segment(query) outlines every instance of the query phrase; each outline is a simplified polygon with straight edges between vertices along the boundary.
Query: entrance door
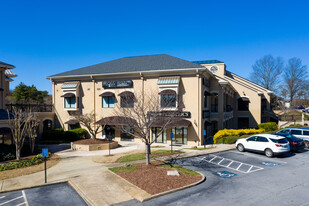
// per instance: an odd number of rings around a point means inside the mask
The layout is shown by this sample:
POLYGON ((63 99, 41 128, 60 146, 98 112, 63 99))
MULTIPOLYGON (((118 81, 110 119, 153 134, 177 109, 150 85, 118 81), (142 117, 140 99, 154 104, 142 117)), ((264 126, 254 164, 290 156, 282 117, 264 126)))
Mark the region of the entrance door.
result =
POLYGON ((122 130, 121 131, 121 141, 129 141, 133 142, 134 140, 134 136, 131 134, 134 134, 134 129, 128 126, 123 126, 122 130))
POLYGON ((104 135, 107 140, 110 139, 114 139, 115 137, 115 130, 112 126, 108 125, 106 125, 104 129, 103 137, 104 137, 104 135))
POLYGON ((154 142, 159 143, 166 143, 166 129, 163 130, 165 131, 162 131, 161 135, 157 136, 161 129, 160 127, 155 127, 153 128, 152 129, 152 140, 153 140, 157 137, 156 141, 154 142))
POLYGON ((175 137, 175 143, 178 144, 187 144, 187 128, 182 127, 180 128, 173 128, 173 132, 175 137))

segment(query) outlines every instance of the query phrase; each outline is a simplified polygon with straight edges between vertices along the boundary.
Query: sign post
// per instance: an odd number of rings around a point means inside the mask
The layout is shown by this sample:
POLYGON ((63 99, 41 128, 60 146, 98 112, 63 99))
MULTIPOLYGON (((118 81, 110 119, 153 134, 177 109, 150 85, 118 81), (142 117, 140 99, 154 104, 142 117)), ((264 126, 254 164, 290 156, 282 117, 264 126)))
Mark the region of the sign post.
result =
POLYGON ((44 157, 44 161, 45 175, 45 183, 47 183, 47 174, 46 163, 46 159, 48 156, 48 148, 43 148, 42 151, 42 156, 44 157))
POLYGON ((172 131, 170 135, 171 137, 171 153, 173 153, 173 148, 172 150, 173 143, 174 133, 172 131))
POLYGON ((109 145, 109 157, 110 155, 110 145, 112 137, 111 135, 108 135, 109 145))
POLYGON ((207 134, 205 129, 204 131, 203 129, 204 142, 204 148, 206 148, 206 134, 207 134))

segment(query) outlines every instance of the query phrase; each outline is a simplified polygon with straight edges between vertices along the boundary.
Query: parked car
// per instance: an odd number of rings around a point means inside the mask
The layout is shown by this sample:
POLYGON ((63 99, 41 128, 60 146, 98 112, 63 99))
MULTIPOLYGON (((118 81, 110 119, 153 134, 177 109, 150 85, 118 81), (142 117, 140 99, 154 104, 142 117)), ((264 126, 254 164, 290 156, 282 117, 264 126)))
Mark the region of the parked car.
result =
POLYGON ((309 147, 309 127, 289 127, 291 128, 286 128, 278 131, 277 133, 282 133, 291 134, 298 138, 302 139, 303 141, 304 139, 305 145, 308 149, 309 147))
POLYGON ((301 151, 305 148, 305 144, 303 140, 294 136, 294 135, 289 134, 285 133, 274 133, 272 134, 282 136, 286 138, 287 138, 288 142, 289 140, 290 147, 290 151, 297 152, 301 151))
POLYGON ((236 142, 236 146, 237 150, 241 152, 246 151, 251 151, 256 152, 263 153, 268 157, 273 157, 274 155, 278 155, 289 152, 290 150, 290 146, 288 140, 284 137, 278 135, 270 134, 256 134, 258 135, 254 135, 247 138, 238 139, 236 142))

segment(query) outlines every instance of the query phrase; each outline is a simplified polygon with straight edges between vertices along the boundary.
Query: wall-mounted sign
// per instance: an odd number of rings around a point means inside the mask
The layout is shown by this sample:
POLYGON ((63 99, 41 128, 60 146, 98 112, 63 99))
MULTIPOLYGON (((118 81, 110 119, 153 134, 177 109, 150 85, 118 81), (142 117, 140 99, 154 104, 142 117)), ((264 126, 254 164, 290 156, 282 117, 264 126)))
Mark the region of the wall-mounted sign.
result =
POLYGON ((164 117, 176 117, 191 118, 191 112, 186 111, 182 112, 178 111, 162 111, 158 112, 148 112, 148 115, 150 115, 150 117, 159 117, 157 116, 164 117))
POLYGON ((102 84, 103 88, 124 88, 133 87, 133 81, 131 80, 123 80, 119 81, 103 81, 102 84))

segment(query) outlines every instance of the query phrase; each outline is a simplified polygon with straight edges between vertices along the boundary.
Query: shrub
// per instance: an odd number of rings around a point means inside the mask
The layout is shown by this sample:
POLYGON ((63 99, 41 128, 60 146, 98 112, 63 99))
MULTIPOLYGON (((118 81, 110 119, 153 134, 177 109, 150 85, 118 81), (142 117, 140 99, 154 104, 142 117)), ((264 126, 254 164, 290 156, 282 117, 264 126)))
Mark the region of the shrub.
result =
POLYGON ((296 125, 292 124, 288 127, 304 127, 300 124, 294 124, 296 125))
POLYGON ((221 130, 216 133, 213 138, 214 139, 214 143, 217 144, 217 141, 223 137, 230 136, 238 136, 254 134, 262 133, 266 130, 262 129, 223 129, 225 130, 221 130))
POLYGON ((274 122, 266 122, 268 123, 264 123, 258 124, 258 128, 260 129, 264 129, 266 132, 271 131, 277 130, 277 124, 274 122))
POLYGON ((61 128, 57 128, 55 129, 51 129, 43 132, 42 137, 42 139, 47 140, 60 140, 64 138, 64 130, 61 128))
MULTIPOLYGON (((18 168, 30 166, 39 164, 43 162, 44 160, 44 158, 41 153, 30 159, 23 160, 11 162, 4 163, 0 164, 0 172, 2 171, 15 169, 18 168)), ((51 155, 51 153, 49 153, 49 158, 51 155)))
POLYGON ((77 139, 85 139, 87 134, 88 134, 88 131, 86 129, 80 128, 75 128, 77 129, 68 130, 71 132, 75 133, 77 139))
POLYGON ((223 137, 217 140, 217 144, 233 144, 238 140, 236 139, 245 138, 242 136, 225 136, 227 137, 223 137))

